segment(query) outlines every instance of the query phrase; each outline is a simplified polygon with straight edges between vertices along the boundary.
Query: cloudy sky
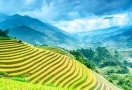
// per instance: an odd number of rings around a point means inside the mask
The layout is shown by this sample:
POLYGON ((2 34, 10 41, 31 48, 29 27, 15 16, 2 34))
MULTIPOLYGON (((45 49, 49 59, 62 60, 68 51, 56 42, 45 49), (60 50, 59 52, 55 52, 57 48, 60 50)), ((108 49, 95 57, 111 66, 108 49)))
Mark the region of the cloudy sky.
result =
POLYGON ((62 29, 69 32, 75 32, 88 31, 93 30, 106 28, 113 27, 117 26, 122 27, 130 25, 132 25, 132 0, 0 0, 0 13, 4 13, 9 15, 16 14, 27 15, 40 19, 41 21, 49 23, 62 29))

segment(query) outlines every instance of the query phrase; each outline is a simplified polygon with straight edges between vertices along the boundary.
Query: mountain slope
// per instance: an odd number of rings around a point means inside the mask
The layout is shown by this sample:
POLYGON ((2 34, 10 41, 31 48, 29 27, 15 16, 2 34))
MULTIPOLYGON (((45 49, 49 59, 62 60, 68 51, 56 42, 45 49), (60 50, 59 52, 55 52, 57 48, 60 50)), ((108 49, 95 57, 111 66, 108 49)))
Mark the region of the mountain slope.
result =
POLYGON ((109 45, 115 47, 115 49, 121 49, 125 48, 123 49, 128 48, 132 48, 132 29, 130 29, 130 30, 123 33, 111 36, 104 39, 103 41, 105 45, 109 45))
POLYGON ((113 49, 123 48, 126 47, 126 48, 130 47, 130 44, 132 44, 130 41, 131 41, 131 34, 132 26, 129 26, 125 27, 113 27, 99 30, 95 30, 86 32, 77 33, 77 35, 81 37, 82 42, 83 46, 88 47, 86 48, 93 47, 91 48, 96 49, 98 47, 103 46, 113 49), (89 44, 89 46, 85 46, 88 44, 89 44))
POLYGON ((8 16, 8 15, 0 13, 0 21, 1 21, 5 20, 8 16))
POLYGON ((15 37, 21 40, 26 39, 23 41, 27 42, 30 42, 32 44, 47 44, 45 38, 49 38, 46 34, 39 32, 31 28, 24 25, 20 26, 14 28, 11 28, 9 32, 10 32, 9 35, 13 37, 15 37))
POLYGON ((106 40, 110 40, 120 42, 127 41, 125 42, 130 41, 132 40, 132 29, 130 29, 130 30, 123 33, 111 36, 106 38, 106 40))
POLYGON ((118 27, 112 27, 110 28, 102 29, 89 31, 81 32, 76 33, 78 36, 85 37, 87 36, 88 37, 98 36, 104 34, 113 32, 118 30, 120 28, 118 27))
MULTIPOLYGON (((72 46, 70 47, 75 46, 76 46, 76 43, 77 39, 72 35, 66 32, 59 29, 58 28, 46 23, 40 21, 40 20, 33 18, 32 18, 28 16, 21 16, 17 14, 10 16, 5 20, 0 22, 0 28, 3 29, 8 29, 10 30, 11 28, 11 33, 9 32, 10 35, 14 37, 15 34, 15 37, 21 37, 21 34, 16 34, 15 30, 18 29, 22 32, 22 29, 24 29, 20 26, 24 26, 22 25, 29 27, 30 29, 29 31, 34 30, 41 33, 41 35, 38 35, 36 39, 34 40, 37 40, 39 43, 44 44, 57 46, 66 47, 70 45, 72 46), (45 36, 44 35, 44 39, 38 36, 42 36, 42 32, 45 36), (50 39, 48 38, 49 36, 50 38, 50 39), (46 40, 47 42, 44 41, 46 40), (43 43, 44 42, 46 43, 43 43)), ((31 38, 30 37, 26 37, 25 39, 24 37, 19 39, 26 41, 27 38, 31 38)), ((37 43, 33 43, 33 39, 30 43, 30 40, 28 40, 28 43, 34 44, 38 44, 37 43)), ((33 38, 34 37, 35 37, 34 35, 36 34, 31 34, 33 38)), ((26 33, 22 33, 25 34, 26 36, 26 33)), ((31 33, 33 32, 29 32, 31 33)))
POLYGON ((101 88, 104 89, 120 90, 119 88, 110 83, 105 79, 98 74, 93 72, 85 66, 79 62, 64 55, 59 54, 49 51, 37 48, 31 45, 24 42, 20 43, 17 42, 17 40, 0 40, 0 72, 5 72, 7 73, 6 76, 1 76, 4 78, 9 78, 18 76, 26 78, 29 82, 30 83, 32 83, 42 85, 51 85, 51 86, 63 88, 69 90, 91 90, 89 89, 96 90, 101 88))

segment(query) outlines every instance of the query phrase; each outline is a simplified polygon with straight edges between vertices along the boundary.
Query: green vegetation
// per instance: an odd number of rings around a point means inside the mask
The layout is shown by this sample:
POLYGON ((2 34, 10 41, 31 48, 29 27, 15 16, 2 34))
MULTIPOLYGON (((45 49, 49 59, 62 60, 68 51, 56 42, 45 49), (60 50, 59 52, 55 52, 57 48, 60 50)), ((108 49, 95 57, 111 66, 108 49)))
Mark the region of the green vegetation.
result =
POLYGON ((8 75, 8 73, 4 72, 0 72, 0 78, 5 77, 9 76, 8 75))
POLYGON ((95 66, 99 72, 104 75, 105 75, 105 79, 106 78, 111 82, 117 86, 124 89, 125 90, 131 90, 132 87, 130 83, 132 83, 132 80, 130 79, 132 76, 126 74, 130 73, 129 72, 128 67, 127 69, 126 65, 130 67, 131 67, 131 63, 125 60, 122 63, 123 58, 116 50, 114 51, 110 51, 108 50, 104 47, 98 47, 97 49, 93 51, 90 47, 90 49, 86 49, 80 48, 82 49, 70 51, 70 53, 74 55, 75 59, 87 66, 89 68, 95 70, 95 66), (121 76, 121 74, 123 74, 126 76, 121 76))
MULTIPOLYGON (((94 52, 91 48, 89 49, 85 49, 81 48, 81 49, 75 51, 74 49, 72 52, 70 50, 71 54, 73 54, 76 58, 74 59, 76 59, 83 63, 84 62, 89 62, 90 64, 91 65, 88 65, 84 63, 89 68, 93 69, 94 68, 90 66, 92 65, 96 65, 96 68, 97 66, 100 70, 102 70, 106 71, 102 74, 120 73, 118 74, 122 74, 130 72, 129 71, 125 65, 121 62, 122 58, 122 57, 116 50, 114 51, 110 51, 104 47, 98 47, 94 52), (109 69, 106 68, 110 67, 109 68, 109 69), (93 64, 91 64, 92 62, 93 64)), ((103 71, 101 71, 99 71, 101 72, 103 71)))
POLYGON ((65 88, 62 89, 57 87, 53 87, 50 85, 51 86, 46 85, 48 86, 44 85, 37 85, 23 82, 15 81, 7 79, 4 79, 0 78, 0 89, 3 90, 69 90, 67 89, 63 89, 65 88))
POLYGON ((62 49, 57 47, 47 46, 36 46, 42 49, 48 50, 53 52, 57 53, 68 56, 69 57, 73 58, 73 56, 69 53, 66 51, 62 49))
POLYGON ((124 60, 123 63, 124 64, 127 66, 130 66, 128 67, 132 68, 132 62, 128 62, 127 60, 124 60))
POLYGON ((16 77, 11 77, 10 79, 12 80, 24 82, 29 82, 26 78, 16 77))
POLYGON ((105 76, 109 81, 116 85, 120 87, 124 90, 131 90, 132 88, 132 75, 122 75, 114 74, 110 74, 112 75, 105 76))
POLYGON ((0 40, 10 40, 10 37, 8 36, 9 30, 8 29, 4 30, 4 31, 0 29, 0 40))
POLYGON ((114 66, 107 66, 103 68, 100 68, 100 71, 103 73, 101 74, 109 75, 114 73, 119 74, 127 74, 129 71, 127 67, 123 65, 118 65, 114 66))
POLYGON ((71 50, 70 53, 70 54, 74 55, 75 59, 76 60, 80 62, 89 68, 97 72, 98 72, 95 67, 95 65, 91 63, 88 59, 84 58, 84 57, 80 52, 75 50, 71 50))
POLYGON ((81 49, 77 51, 80 51, 87 59, 92 60, 94 56, 95 52, 90 48, 91 49, 85 49, 81 48, 81 49))
POLYGON ((9 32, 9 30, 7 29, 3 31, 0 29, 0 36, 7 37, 9 36, 7 35, 9 32))

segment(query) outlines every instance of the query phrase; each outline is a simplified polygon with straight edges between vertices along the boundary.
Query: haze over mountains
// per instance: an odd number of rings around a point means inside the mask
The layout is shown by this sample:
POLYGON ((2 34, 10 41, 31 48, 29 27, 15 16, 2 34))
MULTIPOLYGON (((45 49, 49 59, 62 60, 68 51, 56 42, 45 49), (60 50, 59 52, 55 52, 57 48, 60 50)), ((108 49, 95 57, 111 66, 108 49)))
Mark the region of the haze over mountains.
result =
POLYGON ((16 14, 11 16, 6 17, 3 21, 0 22, 0 28, 3 29, 9 29, 9 34, 11 37, 15 37, 22 40, 32 44, 42 45, 46 44, 44 45, 50 45, 62 47, 69 46, 67 45, 75 46, 76 43, 75 43, 77 40, 73 35, 66 32, 62 30, 61 30, 58 28, 46 23, 40 21, 40 20, 33 18, 32 18, 28 16, 23 16, 16 14))
POLYGON ((132 38, 132 33, 131 35, 132 30, 132 26, 129 26, 125 27, 113 27, 104 29, 96 30, 85 32, 80 32, 76 34, 83 38, 80 38, 86 43, 83 45, 86 45, 87 42, 89 45, 89 46, 84 46, 87 47, 93 47, 97 48, 99 46, 104 46, 111 49, 118 49, 131 48, 132 46, 131 42, 132 38))
POLYGON ((14 37, 15 37, 22 40, 32 44, 43 45, 48 45, 57 46, 69 49, 77 48, 82 47, 90 47, 94 48, 100 46, 106 46, 109 48, 116 49, 120 49, 125 48, 123 47, 129 48, 132 46, 131 44, 132 36, 131 31, 132 33, 132 26, 122 27, 124 28, 118 27, 114 27, 103 29, 90 31, 80 32, 73 34, 71 34, 60 29, 47 23, 41 21, 35 18, 34 18, 27 16, 22 16, 17 14, 10 16, 4 14, 0 14, 0 28, 3 29, 9 29, 9 36, 14 37), (121 44, 122 44, 120 47, 118 46, 121 44))

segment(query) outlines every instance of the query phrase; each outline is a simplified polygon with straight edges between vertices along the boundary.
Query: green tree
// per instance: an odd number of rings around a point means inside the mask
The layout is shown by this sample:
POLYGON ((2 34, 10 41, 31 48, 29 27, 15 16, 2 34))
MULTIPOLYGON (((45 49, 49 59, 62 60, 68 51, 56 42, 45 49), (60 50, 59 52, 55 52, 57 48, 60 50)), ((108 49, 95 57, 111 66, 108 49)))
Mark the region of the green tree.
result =
POLYGON ((100 62, 102 60, 106 60, 111 59, 111 55, 108 50, 104 47, 98 47, 96 50, 95 60, 98 62, 100 62))
POLYGON ((75 59, 79 61, 79 62, 83 62, 83 58, 84 59, 82 55, 79 51, 73 50, 70 51, 70 52, 73 56, 74 54, 75 59))
POLYGON ((0 36, 7 37, 8 37, 9 30, 7 29, 3 31, 0 29, 0 36))
POLYGON ((121 58, 119 53, 115 50, 114 60, 115 59, 116 60, 120 60, 121 58))
POLYGON ((91 49, 85 49, 81 48, 79 51, 87 58, 90 60, 92 60, 94 56, 95 52, 90 48, 91 49))
POLYGON ((74 54, 75 59, 83 64, 89 68, 97 72, 96 68, 95 68, 94 64, 93 64, 87 59, 85 59, 81 53, 81 51, 80 53, 77 49, 77 51, 75 50, 71 50, 70 52, 73 56, 74 54))

